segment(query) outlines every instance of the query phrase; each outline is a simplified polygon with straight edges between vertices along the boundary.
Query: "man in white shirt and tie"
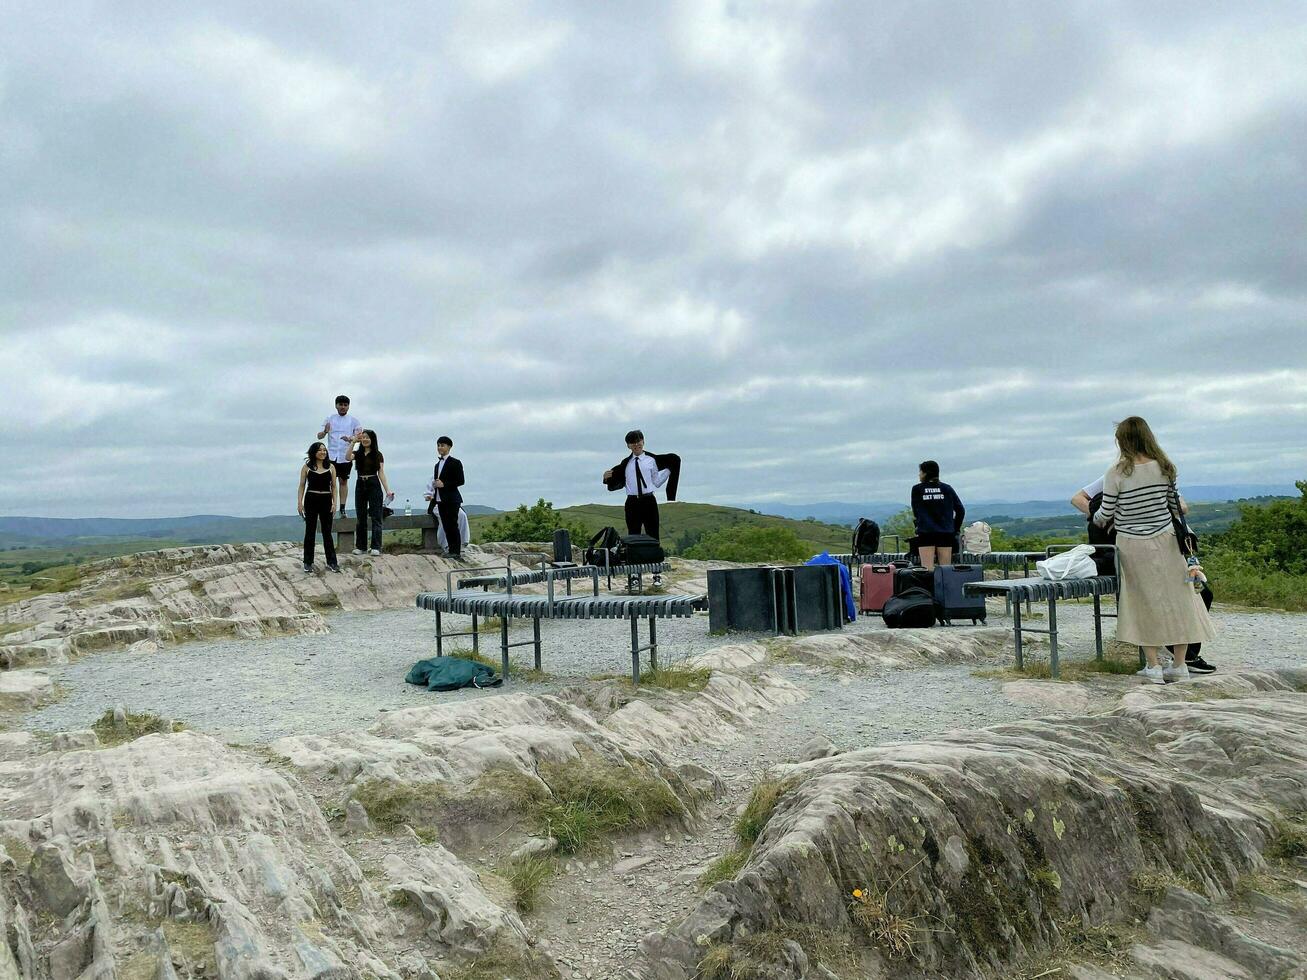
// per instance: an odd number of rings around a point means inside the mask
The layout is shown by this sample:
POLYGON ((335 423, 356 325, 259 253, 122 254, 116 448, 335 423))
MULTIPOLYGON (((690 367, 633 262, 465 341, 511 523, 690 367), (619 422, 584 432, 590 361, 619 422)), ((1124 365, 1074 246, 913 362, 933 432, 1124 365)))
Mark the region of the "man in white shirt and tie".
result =
MULTIPOLYGON (((630 453, 623 462, 605 472, 603 479, 610 490, 626 489, 625 516, 628 534, 646 534, 659 539, 659 517, 655 491, 664 486, 679 468, 679 457, 672 456, 669 461, 674 460, 668 468, 660 468, 660 457, 644 452, 644 434, 639 430, 631 430, 624 438, 630 453)), ((661 576, 655 573, 654 586, 661 585, 661 576)), ((668 487, 669 500, 674 496, 673 487, 668 487)))
POLYGON ((361 423, 349 413, 351 403, 348 396, 341 394, 336 397, 335 402, 336 414, 326 418, 318 435, 318 440, 328 436, 328 456, 336 470, 339 487, 339 496, 340 516, 344 518, 348 491, 348 486, 353 464, 347 457, 347 451, 351 443, 362 431, 361 423))

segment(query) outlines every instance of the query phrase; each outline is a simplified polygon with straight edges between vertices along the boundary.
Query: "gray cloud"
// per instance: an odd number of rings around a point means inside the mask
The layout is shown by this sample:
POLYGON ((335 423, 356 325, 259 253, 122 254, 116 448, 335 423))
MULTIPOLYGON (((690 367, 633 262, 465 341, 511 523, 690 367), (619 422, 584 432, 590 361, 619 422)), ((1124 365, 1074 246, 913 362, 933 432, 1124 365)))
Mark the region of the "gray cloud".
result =
POLYGON ((921 457, 936 457, 965 498, 1062 496, 1110 462, 1112 422, 1135 411, 1150 417, 1189 482, 1281 482, 1307 475, 1307 303, 1302 215, 1307 213, 1307 34, 1295 4, 1002 5, 938 4, 388 4, 380 14, 350 4, 135 4, 130 6, 18 4, 0 41, 0 306, 7 394, 19 425, 17 451, 0 477, 0 512, 64 515, 288 512, 299 457, 341 389, 381 437, 400 498, 418 496, 437 432, 453 433, 470 472, 469 500, 503 506, 542 495, 562 503, 601 498, 597 480, 632 424, 686 458, 685 496, 726 502, 877 498, 904 495, 921 457))

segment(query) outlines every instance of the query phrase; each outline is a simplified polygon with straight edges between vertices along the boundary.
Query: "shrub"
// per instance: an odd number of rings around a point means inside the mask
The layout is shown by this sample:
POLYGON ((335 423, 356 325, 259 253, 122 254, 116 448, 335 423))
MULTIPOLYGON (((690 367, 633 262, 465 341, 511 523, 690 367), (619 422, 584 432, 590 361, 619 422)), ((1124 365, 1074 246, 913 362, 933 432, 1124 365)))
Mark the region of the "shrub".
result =
POLYGON ((552 540, 555 530, 562 529, 568 530, 574 544, 588 540, 591 532, 584 524, 556 512, 552 503, 541 498, 533 505, 520 504, 515 511, 509 512, 488 523, 480 530, 479 537, 486 542, 539 542, 552 540))
POLYGON ((775 562, 795 563, 804 561, 813 554, 809 546, 804 544, 790 528, 737 524, 704 536, 683 553, 686 558, 702 560, 718 560, 744 563, 775 562))
POLYGON ((1227 530, 1208 541, 1208 553, 1203 556, 1204 568, 1220 601, 1298 611, 1307 610, 1307 480, 1296 483, 1301 495, 1297 500, 1277 500, 1261 505, 1246 503, 1240 505, 1240 516, 1227 530))

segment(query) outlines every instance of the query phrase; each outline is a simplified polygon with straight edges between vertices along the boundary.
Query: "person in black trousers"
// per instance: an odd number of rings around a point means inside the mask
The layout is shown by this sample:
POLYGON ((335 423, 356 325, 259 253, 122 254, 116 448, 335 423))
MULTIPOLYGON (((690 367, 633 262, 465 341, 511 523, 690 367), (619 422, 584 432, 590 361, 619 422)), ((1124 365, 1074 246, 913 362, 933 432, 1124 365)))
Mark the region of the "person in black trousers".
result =
POLYGON ((928 460, 919 464, 919 482, 912 487, 911 498, 920 565, 929 571, 938 563, 946 566, 952 562, 955 541, 960 532, 965 516, 965 508, 953 488, 939 479, 939 466, 936 461, 928 460))
POLYGON ((384 507, 394 498, 394 492, 390 490, 384 467, 384 457, 380 450, 375 430, 363 429, 347 451, 347 461, 353 463, 356 476, 356 545, 353 554, 363 555, 370 542, 370 555, 381 556, 384 507))
POLYGON ((313 569, 316 527, 320 523, 327 566, 331 572, 340 573, 332 536, 332 521, 337 499, 337 481, 335 468, 330 460, 327 447, 321 442, 314 442, 308 449, 305 463, 301 468, 297 492, 297 511, 306 522, 303 546, 303 570, 310 573, 313 569))
POLYGON ((462 541, 459 525, 459 512, 462 502, 460 487, 464 484, 464 471, 461 461, 449 455, 453 444, 449 436, 441 435, 437 441, 438 456, 433 469, 433 476, 427 487, 428 514, 437 513, 440 524, 444 530, 448 547, 448 557, 455 559, 461 558, 462 541))

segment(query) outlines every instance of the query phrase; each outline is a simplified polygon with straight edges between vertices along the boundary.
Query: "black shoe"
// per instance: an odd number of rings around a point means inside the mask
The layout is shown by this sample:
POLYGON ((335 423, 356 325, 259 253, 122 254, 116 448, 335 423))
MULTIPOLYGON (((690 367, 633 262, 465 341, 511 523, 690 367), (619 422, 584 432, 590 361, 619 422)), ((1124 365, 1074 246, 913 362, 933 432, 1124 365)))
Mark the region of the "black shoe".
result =
POLYGON ((335 573, 341 573, 341 570, 338 564, 329 564, 327 567, 328 571, 335 573))
POLYGON ((1215 672, 1216 668, 1205 661, 1200 655, 1190 660, 1186 660, 1186 664, 1191 674, 1210 674, 1215 672))
POLYGON ((302 567, 305 573, 310 573, 314 570, 312 564, 304 563, 302 567))

